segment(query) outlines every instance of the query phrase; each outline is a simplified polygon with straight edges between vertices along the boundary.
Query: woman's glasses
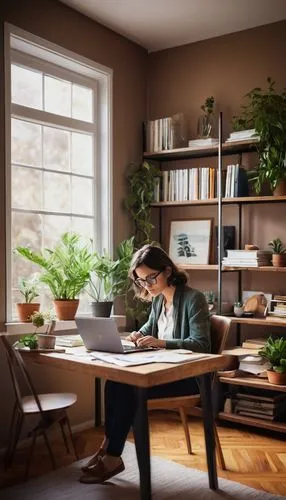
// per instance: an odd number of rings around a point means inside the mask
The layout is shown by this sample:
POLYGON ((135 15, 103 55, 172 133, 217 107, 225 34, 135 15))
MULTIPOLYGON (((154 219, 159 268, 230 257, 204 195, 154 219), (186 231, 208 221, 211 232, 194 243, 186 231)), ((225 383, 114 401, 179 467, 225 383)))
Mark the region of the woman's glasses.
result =
POLYGON ((141 287, 145 287, 148 285, 155 285, 157 282, 157 278, 162 272, 162 270, 157 273, 148 275, 145 279, 141 278, 136 278, 134 281, 137 286, 141 287))

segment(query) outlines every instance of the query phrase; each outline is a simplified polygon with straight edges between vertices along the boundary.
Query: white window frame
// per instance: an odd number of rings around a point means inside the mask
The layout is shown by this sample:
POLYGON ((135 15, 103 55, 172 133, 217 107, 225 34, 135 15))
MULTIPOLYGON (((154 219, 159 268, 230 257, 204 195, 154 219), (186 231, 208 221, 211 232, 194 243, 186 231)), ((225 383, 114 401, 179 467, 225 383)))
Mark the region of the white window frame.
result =
MULTIPOLYGON (((94 173, 96 179, 94 196, 95 230, 97 236, 96 247, 100 252, 104 247, 112 256, 113 246, 113 202, 112 159, 112 94, 113 70, 81 56, 7 23, 6 23, 4 36, 5 72, 5 109, 6 113, 5 126, 6 149, 5 153, 6 173, 6 316, 8 323, 11 319, 12 306, 11 301, 11 215, 12 211, 11 202, 11 117, 23 118, 23 110, 26 117, 35 120, 42 120, 42 112, 36 109, 26 107, 11 103, 11 64, 15 62, 25 66, 29 66, 29 60, 40 69, 49 73, 50 64, 57 65, 57 76, 67 80, 67 71, 72 73, 72 81, 86 86, 88 81, 94 83, 97 113, 95 124, 87 122, 80 121, 81 128, 89 132, 95 132, 94 154, 95 154, 94 162, 96 169, 94 173)), ((71 128, 73 122, 79 124, 78 120, 57 115, 57 123, 71 128)), ((53 114, 45 112, 45 122, 55 123, 53 114)))

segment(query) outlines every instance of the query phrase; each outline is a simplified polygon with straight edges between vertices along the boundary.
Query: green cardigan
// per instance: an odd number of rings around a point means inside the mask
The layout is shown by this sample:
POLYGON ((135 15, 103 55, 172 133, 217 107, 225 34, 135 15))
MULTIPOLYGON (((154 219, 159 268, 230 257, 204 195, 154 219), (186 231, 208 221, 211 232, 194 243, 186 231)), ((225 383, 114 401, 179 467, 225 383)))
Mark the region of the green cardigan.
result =
MULTIPOLYGON (((174 322, 173 339, 166 340, 166 349, 176 349, 180 348, 187 349, 197 352, 210 352, 211 348, 210 337, 210 329, 209 312, 207 303, 204 294, 195 289, 189 287, 185 285, 176 286, 173 302, 173 316, 174 322)), ((140 328, 140 332, 144 335, 151 335, 158 338, 158 328, 157 324, 159 316, 161 312, 163 301, 163 295, 153 298, 151 312, 148 321, 140 328)))

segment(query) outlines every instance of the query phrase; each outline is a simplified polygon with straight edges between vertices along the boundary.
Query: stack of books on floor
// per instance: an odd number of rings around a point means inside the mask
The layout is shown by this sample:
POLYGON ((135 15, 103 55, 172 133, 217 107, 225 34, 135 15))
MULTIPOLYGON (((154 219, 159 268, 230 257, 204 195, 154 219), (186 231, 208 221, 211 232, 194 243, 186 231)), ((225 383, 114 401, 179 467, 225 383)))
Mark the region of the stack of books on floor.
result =
POLYGON ((256 130, 254 129, 249 129, 247 130, 238 131, 234 132, 231 132, 228 139, 227 138, 226 143, 230 143, 234 142, 250 140, 259 140, 259 136, 256 134, 256 130))
POLYGON ((270 397, 254 395, 251 394, 237 393, 232 400, 233 413, 244 416, 274 421, 274 420, 285 421, 286 419, 286 394, 284 393, 276 396, 270 397))
POLYGON ((272 252, 263 250, 227 250, 227 257, 222 258, 222 265, 229 267, 251 267, 270 266, 271 262, 272 252))
POLYGON ((268 314, 275 317, 286 317, 286 297, 282 296, 274 295, 274 299, 271 300, 269 309, 268 314))

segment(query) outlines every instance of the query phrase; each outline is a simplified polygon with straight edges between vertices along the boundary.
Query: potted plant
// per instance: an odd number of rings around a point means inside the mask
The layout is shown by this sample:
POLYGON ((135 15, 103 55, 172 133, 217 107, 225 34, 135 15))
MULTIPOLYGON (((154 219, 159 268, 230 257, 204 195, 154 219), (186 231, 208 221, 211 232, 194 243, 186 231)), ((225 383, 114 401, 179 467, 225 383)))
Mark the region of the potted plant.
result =
POLYGON ((236 301, 235 303, 234 301, 233 311, 235 316, 237 317, 241 317, 243 315, 244 311, 243 303, 240 301, 236 301))
POLYGON ((271 369, 267 371, 268 379, 270 383, 278 385, 286 385, 286 339, 282 337, 274 339, 271 337, 269 337, 266 342, 262 350, 258 352, 259 355, 268 360, 271 365, 271 369))
POLYGON ((26 335, 24 335, 21 339, 14 343, 14 347, 24 349, 22 348, 26 348, 32 350, 37 349, 50 348, 48 349, 54 348, 55 344, 56 337, 50 334, 54 331, 55 321, 51 319, 51 314, 48 312, 34 312, 30 318, 31 323, 36 327, 34 333, 26 335), (42 334, 38 334, 37 330, 44 325, 47 320, 51 320, 48 324, 46 333, 42 334), (46 338, 49 341, 45 341, 46 338))
POLYGON ((91 250, 91 243, 84 245, 79 234, 74 233, 64 233, 57 244, 54 249, 45 249, 41 252, 37 253, 26 247, 22 247, 18 246, 15 251, 20 255, 40 266, 43 270, 39 278, 40 281, 48 286, 53 296, 56 315, 59 320, 69 320, 74 319, 78 306, 79 302, 78 296, 85 287, 89 280, 94 263, 94 256, 91 250))
POLYGON ((31 320, 30 318, 33 312, 39 311, 40 307, 40 303, 34 303, 32 302, 35 298, 39 296, 39 282, 38 277, 34 276, 30 278, 21 278, 19 281, 19 290, 21 294, 22 294, 24 298, 24 302, 16 304, 17 308, 18 315, 19 321, 24 322, 30 322, 31 320))
POLYGON ((214 109, 215 101, 213 96, 208 96, 210 97, 207 97, 204 103, 201 107, 201 111, 202 110, 204 114, 200 116, 199 120, 198 121, 198 127, 197 134, 198 138, 205 139, 213 137, 213 127, 214 109))
POLYGON ((268 87, 265 92, 260 88, 254 88, 245 96, 248 100, 241 117, 247 123, 252 123, 259 138, 257 144, 257 148, 259 156, 259 163, 255 171, 251 172, 250 180, 254 182, 254 186, 257 193, 261 193, 260 192, 264 183, 268 182, 274 195, 278 196, 286 193, 286 167, 285 163, 286 145, 286 91, 277 92, 275 88, 275 83, 271 78, 267 78, 268 87))
POLYGON ((116 260, 113 260, 105 251, 101 254, 95 252, 95 261, 89 283, 86 289, 87 292, 93 300, 92 304, 92 312, 94 316, 109 317, 111 312, 114 298, 126 294, 130 286, 128 275, 130 265, 134 250, 134 236, 129 239, 125 240, 118 245, 116 249, 116 260))
POLYGON ((274 267, 284 267, 286 264, 286 249, 279 238, 270 241, 268 245, 272 248, 273 253, 272 258, 272 263, 274 267))

